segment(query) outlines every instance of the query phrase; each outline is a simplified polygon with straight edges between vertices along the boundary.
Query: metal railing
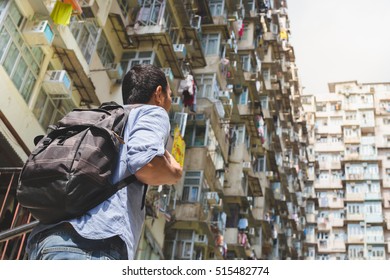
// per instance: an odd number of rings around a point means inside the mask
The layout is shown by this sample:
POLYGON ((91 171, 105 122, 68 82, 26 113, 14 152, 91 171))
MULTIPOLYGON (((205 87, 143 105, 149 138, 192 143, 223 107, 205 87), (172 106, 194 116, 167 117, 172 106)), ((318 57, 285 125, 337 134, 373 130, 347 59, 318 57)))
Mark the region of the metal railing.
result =
POLYGON ((25 258, 25 247, 27 235, 38 222, 34 220, 30 213, 19 204, 16 198, 16 189, 18 178, 21 168, 0 168, 0 200, 1 209, 0 207, 0 260, 16 260, 25 258))

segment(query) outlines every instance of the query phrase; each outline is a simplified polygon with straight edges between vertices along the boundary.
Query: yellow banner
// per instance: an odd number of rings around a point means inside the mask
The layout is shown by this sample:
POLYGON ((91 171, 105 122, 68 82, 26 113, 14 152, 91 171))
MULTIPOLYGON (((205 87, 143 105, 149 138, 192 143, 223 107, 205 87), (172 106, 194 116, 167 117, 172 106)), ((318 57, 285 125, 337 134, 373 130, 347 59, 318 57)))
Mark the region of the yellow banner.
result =
POLYGON ((172 149, 172 155, 181 166, 182 167, 184 166, 185 148, 185 143, 181 136, 180 131, 178 127, 176 127, 174 131, 174 137, 172 149))

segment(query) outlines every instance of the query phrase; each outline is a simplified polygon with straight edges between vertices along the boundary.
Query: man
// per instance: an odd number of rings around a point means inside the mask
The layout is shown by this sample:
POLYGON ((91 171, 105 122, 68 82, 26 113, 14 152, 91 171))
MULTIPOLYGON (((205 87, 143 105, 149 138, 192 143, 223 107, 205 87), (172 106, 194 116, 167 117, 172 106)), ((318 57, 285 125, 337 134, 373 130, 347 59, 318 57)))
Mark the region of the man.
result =
POLYGON ((134 259, 145 217, 144 200, 144 184, 153 185, 174 184, 182 177, 182 169, 180 165, 165 148, 169 136, 170 128, 169 118, 167 113, 171 106, 171 90, 164 74, 160 69, 152 65, 136 65, 125 75, 122 85, 123 104, 145 104, 134 109, 130 113, 124 134, 125 145, 121 147, 116 168, 111 179, 114 183, 134 173, 138 181, 120 190, 114 195, 79 218, 68 220, 55 225, 38 225, 30 235, 27 247, 28 259, 134 259))

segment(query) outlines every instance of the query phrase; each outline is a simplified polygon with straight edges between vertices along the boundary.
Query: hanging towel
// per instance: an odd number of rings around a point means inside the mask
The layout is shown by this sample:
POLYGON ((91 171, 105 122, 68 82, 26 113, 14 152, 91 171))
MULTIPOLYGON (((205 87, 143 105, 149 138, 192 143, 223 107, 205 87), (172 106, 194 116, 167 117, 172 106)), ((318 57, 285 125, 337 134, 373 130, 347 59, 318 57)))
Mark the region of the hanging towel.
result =
POLYGON ((71 16, 72 16, 73 8, 71 4, 67 4, 60 1, 57 1, 50 15, 50 16, 55 24, 65 25, 69 25, 71 16))

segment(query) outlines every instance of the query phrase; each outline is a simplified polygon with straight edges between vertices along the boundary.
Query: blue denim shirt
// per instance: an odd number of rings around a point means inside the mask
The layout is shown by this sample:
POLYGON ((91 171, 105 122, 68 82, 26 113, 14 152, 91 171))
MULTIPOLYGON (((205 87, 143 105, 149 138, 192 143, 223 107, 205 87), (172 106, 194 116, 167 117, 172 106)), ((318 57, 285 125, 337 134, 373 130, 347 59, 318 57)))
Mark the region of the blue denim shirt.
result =
MULTIPOLYGON (((69 221, 80 235, 89 239, 102 239, 111 237, 117 235, 126 243, 129 259, 134 259, 141 233, 145 217, 145 209, 141 210, 143 193, 143 183, 136 182, 120 190, 108 199, 89 211, 84 215, 78 218, 69 221)), ((114 172, 112 180, 114 183, 134 173, 148 163, 156 156, 163 156, 168 139, 170 130, 169 116, 163 108, 152 105, 144 105, 131 110, 124 134, 124 138, 126 145, 121 145, 117 166, 114 172)), ((37 233, 54 225, 38 225, 30 235, 29 240, 37 233)))

